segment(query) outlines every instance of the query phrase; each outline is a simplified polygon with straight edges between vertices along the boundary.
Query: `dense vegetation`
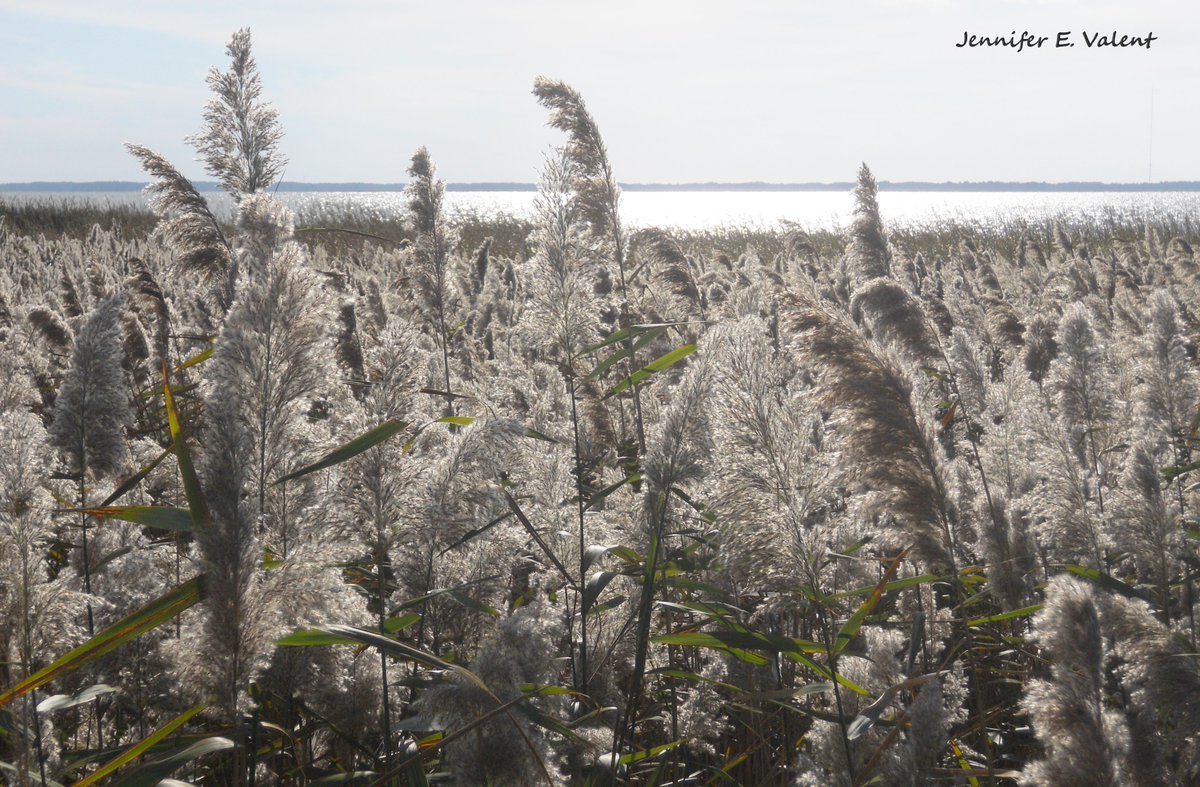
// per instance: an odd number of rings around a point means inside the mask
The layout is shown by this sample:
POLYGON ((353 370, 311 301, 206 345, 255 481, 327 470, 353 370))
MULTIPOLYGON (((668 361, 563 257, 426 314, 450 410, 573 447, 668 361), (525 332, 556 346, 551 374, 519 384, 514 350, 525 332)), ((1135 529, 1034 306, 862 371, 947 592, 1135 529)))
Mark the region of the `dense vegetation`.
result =
POLYGON ((268 193, 282 166, 278 120, 261 93, 246 31, 232 38, 229 71, 216 71, 196 150, 239 207, 236 225, 222 224, 174 166, 145 147, 130 147, 152 176, 157 228, 149 233, 136 212, 89 216, 83 208, 1 208, 0 253, 0 777, 16 784, 430 784, 1180 784, 1200 781, 1196 624, 1199 263, 1174 216, 1157 225, 954 226, 892 234, 880 219, 871 172, 860 170, 849 234, 631 232, 622 226, 616 182, 596 124, 568 85, 539 78, 534 93, 567 140, 543 169, 536 220, 448 225, 441 212, 442 185, 425 148, 412 155, 405 225, 346 216, 299 222, 268 193))

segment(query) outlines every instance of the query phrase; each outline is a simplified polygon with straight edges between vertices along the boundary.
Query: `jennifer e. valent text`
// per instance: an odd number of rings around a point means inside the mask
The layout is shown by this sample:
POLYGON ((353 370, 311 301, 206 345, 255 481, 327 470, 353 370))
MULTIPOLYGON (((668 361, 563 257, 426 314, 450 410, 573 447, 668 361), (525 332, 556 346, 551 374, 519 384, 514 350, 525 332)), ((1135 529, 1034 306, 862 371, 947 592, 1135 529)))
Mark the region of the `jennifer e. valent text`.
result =
MULTIPOLYGON (((960 42, 955 44, 955 48, 996 47, 1014 49, 1019 52, 1028 49, 1038 49, 1053 41, 1053 48, 1067 48, 1076 46, 1075 34, 1071 31, 1058 31, 1053 37, 1032 33, 1031 31, 1013 31, 1006 35, 979 35, 964 31, 960 42)), ((1137 47, 1150 49, 1153 42, 1158 40, 1158 36, 1152 32, 1142 35, 1122 34, 1115 30, 1109 33, 1082 31, 1080 35, 1085 46, 1089 48, 1126 48, 1137 47)))

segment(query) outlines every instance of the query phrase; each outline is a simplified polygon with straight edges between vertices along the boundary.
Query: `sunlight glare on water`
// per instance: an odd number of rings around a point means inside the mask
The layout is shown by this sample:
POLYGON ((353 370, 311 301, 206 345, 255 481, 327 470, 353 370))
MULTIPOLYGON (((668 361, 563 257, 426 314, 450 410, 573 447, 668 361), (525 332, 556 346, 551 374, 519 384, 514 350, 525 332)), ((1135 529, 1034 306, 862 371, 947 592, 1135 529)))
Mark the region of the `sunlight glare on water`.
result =
MULTIPOLYGON (((933 192, 881 191, 878 196, 881 217, 888 228, 916 230, 953 221, 988 227, 1055 220, 1096 222, 1127 226, 1169 217, 1181 222, 1200 218, 1200 192, 933 192)), ((728 227, 775 230, 786 220, 808 231, 845 229, 852 219, 853 195, 848 191, 625 191, 621 196, 622 216, 629 229, 650 226, 694 230, 728 227)), ((279 199, 297 211, 302 224, 311 225, 341 217, 389 219, 403 217, 406 209, 403 192, 278 192, 279 199)), ((466 217, 486 220, 504 215, 525 219, 533 219, 535 191, 447 191, 443 206, 450 222, 466 217)), ((1 193, 0 198, 12 200, 145 204, 141 192, 1 193)), ((232 203, 224 193, 205 194, 217 214, 231 219, 232 203)))
MULTIPOLYGON (((1200 210, 1200 194, 1176 192, 883 192, 878 195, 881 216, 888 227, 912 229, 948 221, 1007 224, 1024 221, 1032 223, 1049 219, 1080 220, 1111 219, 1120 224, 1136 223, 1150 217, 1197 215, 1200 210)), ((722 191, 702 192, 630 191, 621 194, 622 217, 629 228, 655 226, 694 230, 721 227, 778 228, 784 220, 808 230, 837 230, 848 226, 853 214, 853 195, 847 191, 744 192, 722 191)), ((403 196, 393 192, 367 193, 291 193, 282 197, 303 215, 336 214, 355 207, 384 217, 404 213, 403 196)), ((451 192, 445 194, 445 210, 451 220, 462 215, 488 218, 504 215, 531 219, 534 209, 535 192, 451 192)))

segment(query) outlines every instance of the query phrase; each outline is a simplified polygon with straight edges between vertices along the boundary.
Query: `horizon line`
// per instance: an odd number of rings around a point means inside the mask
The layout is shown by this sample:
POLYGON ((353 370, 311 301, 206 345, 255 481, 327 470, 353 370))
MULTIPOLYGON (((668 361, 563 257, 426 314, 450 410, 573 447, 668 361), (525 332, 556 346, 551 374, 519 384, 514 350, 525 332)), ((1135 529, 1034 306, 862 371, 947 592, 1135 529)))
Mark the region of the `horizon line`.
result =
MULTIPOLYGON (((1192 180, 1141 182, 1073 181, 883 181, 877 183, 879 191, 1096 191, 1132 192, 1137 191, 1200 191, 1200 181, 1192 180)), ((853 181, 818 182, 774 182, 758 181, 724 182, 707 181, 674 183, 618 183, 622 190, 632 192, 674 192, 756 192, 850 191, 856 187, 853 181)), ((148 181, 102 181, 33 181, 0 183, 0 193, 109 192, 132 192, 144 189, 148 181)), ((402 192, 407 184, 402 182, 380 183, 357 181, 281 181, 274 190, 285 192, 402 192)), ((537 192, 537 183, 513 181, 446 182, 446 191, 506 191, 537 192)), ((193 185, 201 192, 221 192, 220 185, 212 181, 194 181, 193 185)))

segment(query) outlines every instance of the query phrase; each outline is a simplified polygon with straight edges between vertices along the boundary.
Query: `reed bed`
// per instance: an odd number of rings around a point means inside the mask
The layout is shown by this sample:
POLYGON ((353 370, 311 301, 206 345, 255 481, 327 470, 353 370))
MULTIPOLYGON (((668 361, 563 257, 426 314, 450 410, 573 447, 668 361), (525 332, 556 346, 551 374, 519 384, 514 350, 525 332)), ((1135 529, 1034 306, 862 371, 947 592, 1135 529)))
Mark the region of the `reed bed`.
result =
POLYGON ((1199 780, 1200 682, 1196 658, 1200 280, 1193 216, 893 228, 880 216, 873 173, 861 167, 847 231, 625 229, 613 169, 595 120, 568 84, 539 78, 533 91, 564 140, 543 169, 534 219, 447 217, 431 151, 413 153, 405 215, 293 214, 269 194, 282 164, 280 119, 263 99, 247 31, 238 31, 209 82, 213 96, 193 143, 236 207, 236 221, 219 221, 189 181, 149 148, 130 146, 154 178, 152 210, 0 203, 0 777, 12 784, 257 784, 666 785, 1187 784, 1199 780))

